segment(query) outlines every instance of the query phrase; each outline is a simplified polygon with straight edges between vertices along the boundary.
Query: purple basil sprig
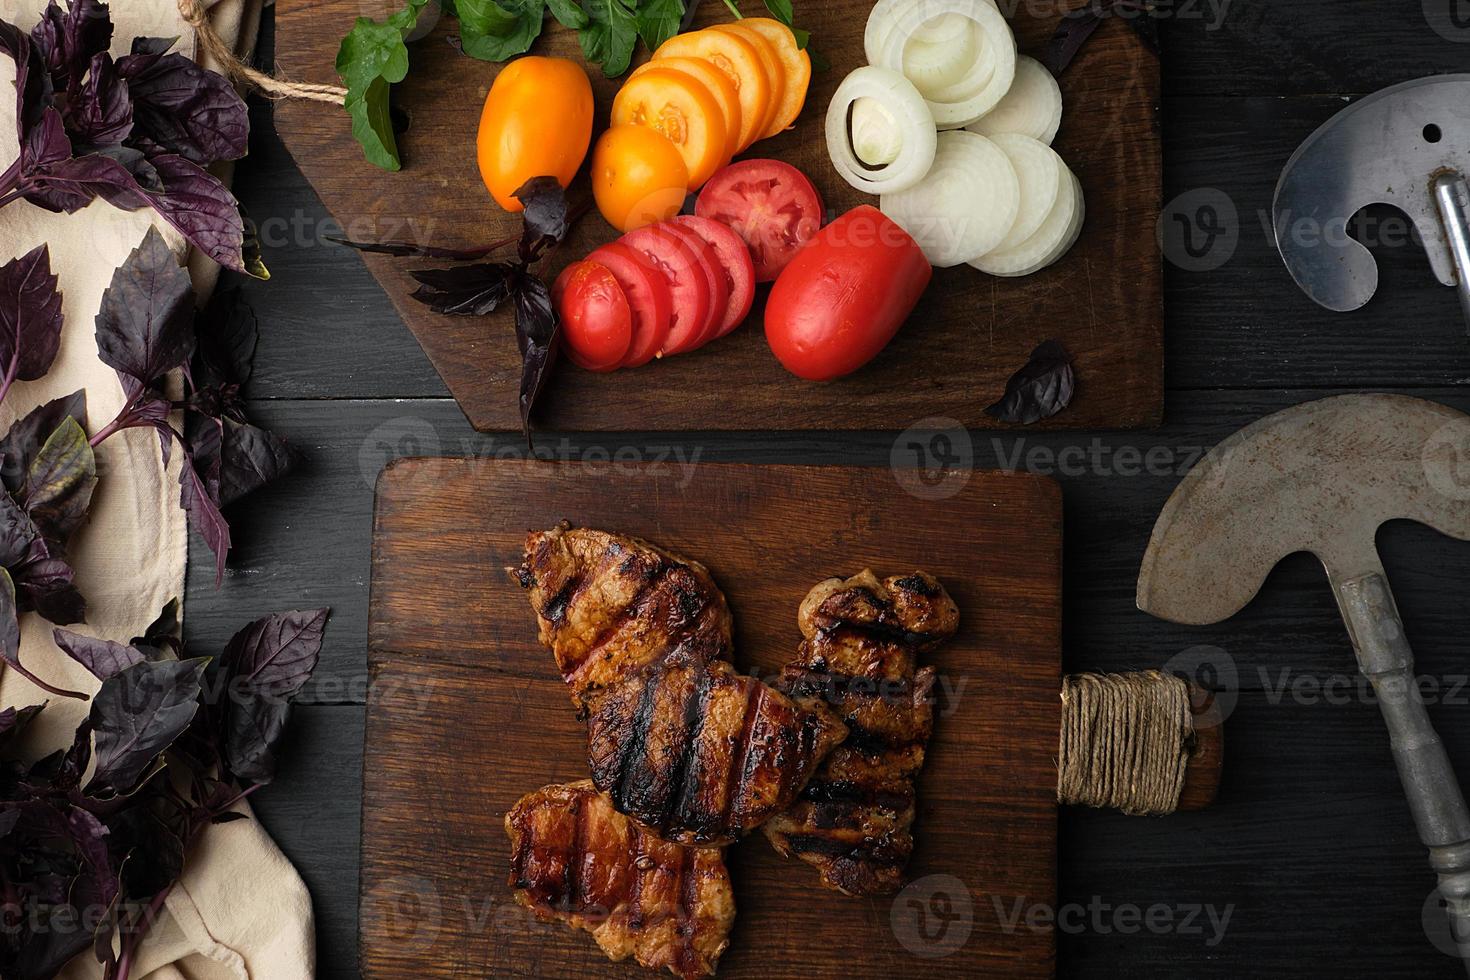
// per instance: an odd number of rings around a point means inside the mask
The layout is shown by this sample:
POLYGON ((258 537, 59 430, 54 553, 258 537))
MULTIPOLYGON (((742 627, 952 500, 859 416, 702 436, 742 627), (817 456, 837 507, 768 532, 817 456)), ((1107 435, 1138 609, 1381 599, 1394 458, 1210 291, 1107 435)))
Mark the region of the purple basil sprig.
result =
POLYGON ((176 39, 136 38, 129 54, 114 61, 108 52, 113 32, 108 7, 99 0, 69 0, 65 11, 52 0, 30 35, 0 19, 0 51, 15 60, 20 154, 0 176, 0 206, 22 199, 53 212, 75 213, 99 197, 127 211, 151 207, 209 257, 232 270, 247 271, 242 252, 245 236, 238 203, 221 181, 202 167, 214 162, 242 158, 247 148, 249 127, 246 106, 226 79, 169 50, 176 39))
POLYGON ((0 931, 0 975, 10 980, 50 980, 74 957, 93 951, 106 980, 132 980, 145 937, 182 874, 192 845, 207 827, 244 818, 237 805, 275 777, 276 755, 292 706, 316 669, 328 613, 325 609, 285 612, 262 618, 240 630, 217 657, 188 659, 179 635, 176 603, 170 603, 142 636, 123 643, 56 629, 56 644, 102 683, 69 747, 35 761, 22 755, 21 735, 44 709, 41 705, 0 711, 0 894, 5 895, 6 928, 0 931))
POLYGON ((90 438, 93 446, 126 428, 151 428, 157 433, 165 466, 176 448, 185 455, 180 475, 181 502, 194 526, 216 557, 216 582, 221 582, 231 541, 229 524, 221 509, 245 494, 286 473, 295 463, 295 454, 282 439, 246 420, 240 392, 254 347, 254 316, 240 312, 236 294, 226 292, 197 315, 191 278, 155 230, 150 230, 143 242, 115 272, 95 321, 100 360, 117 370, 127 401, 117 417, 90 438), (173 400, 166 389, 168 376, 181 369, 186 394, 182 400, 173 400), (184 412, 183 428, 177 428, 169 415, 176 409, 184 412))

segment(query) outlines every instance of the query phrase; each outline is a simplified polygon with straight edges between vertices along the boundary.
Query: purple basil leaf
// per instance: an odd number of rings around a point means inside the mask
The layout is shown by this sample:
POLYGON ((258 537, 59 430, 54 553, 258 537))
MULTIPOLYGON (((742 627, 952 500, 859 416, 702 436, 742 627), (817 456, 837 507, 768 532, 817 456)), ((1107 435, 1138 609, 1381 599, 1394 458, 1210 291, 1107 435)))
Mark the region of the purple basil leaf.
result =
POLYGON ((202 673, 207 661, 198 660, 146 662, 135 665, 107 679, 93 699, 89 717, 94 727, 96 766, 87 791, 109 790, 121 795, 131 791, 159 757, 188 726, 199 707, 202 673))
POLYGON ((109 49, 114 34, 108 7, 99 0, 68 0, 65 13, 51 0, 32 34, 59 89, 79 85, 93 57, 109 49))
POLYGON ((166 604, 155 619, 145 630, 144 634, 131 640, 131 645, 150 647, 160 651, 167 651, 176 655, 181 648, 181 626, 179 618, 180 603, 176 596, 166 604))
POLYGON ((222 662, 234 681, 246 681, 251 689, 268 692, 282 698, 295 695, 310 677, 317 663, 329 609, 318 609, 278 613, 258 619, 237 632, 227 644, 222 655, 222 662))
POLYGON ((531 441, 530 418, 536 402, 551 375, 555 360, 558 322, 547 287, 539 278, 529 273, 520 273, 515 280, 516 335, 523 365, 519 397, 520 414, 528 445, 531 441))
POLYGON ((283 699, 242 694, 232 696, 224 723, 224 764, 232 775, 243 783, 264 784, 272 781, 276 767, 275 749, 283 734, 290 714, 290 703, 283 699))
POLYGON ((187 362, 193 350, 193 287, 187 270, 183 269, 156 229, 150 228, 143 242, 114 273, 96 318, 96 336, 101 360, 123 375, 145 386, 187 362))
POLYGON ((57 288, 58 278, 50 269, 48 245, 43 244, 0 267, 0 371, 6 379, 36 380, 49 370, 58 349, 63 320, 61 295, 57 288))
POLYGON ((231 541, 229 525, 220 511, 217 486, 212 493, 194 464, 191 454, 187 453, 180 473, 181 495, 181 504, 188 513, 190 523, 216 557, 216 588, 222 583, 231 541))
POLYGON ((20 637, 15 587, 10 575, 7 571, 0 569, 0 654, 8 665, 23 677, 44 690, 57 696, 86 700, 86 694, 58 688, 40 679, 21 664, 19 653, 20 637))
MULTIPOLYGON (((54 96, 48 71, 45 66, 45 55, 23 31, 0 19, 0 51, 11 56, 16 63, 17 112, 16 117, 22 142, 26 139, 27 134, 39 124, 41 115, 51 104, 54 96)), ((22 161, 16 163, 17 169, 22 161)))
POLYGON ((104 146, 123 142, 133 130, 135 110, 129 84, 119 75, 117 67, 105 51, 94 56, 86 78, 75 98, 68 100, 66 111, 67 128, 75 145, 104 146))
POLYGON ((10 707, 0 712, 0 749, 21 734, 30 723, 44 709, 44 704, 18 708, 10 707))
POLYGON ((1103 17, 1099 1, 1071 11, 1063 16, 1041 59, 1054 75, 1060 75, 1071 64, 1086 42, 1102 23, 1103 17))
POLYGON ((548 248, 561 242, 568 229, 567 207, 564 189, 554 176, 542 176, 529 179, 514 194, 523 206, 523 232, 519 248, 520 261, 527 264, 537 261, 548 248))
POLYGON ((258 324, 255 314, 237 287, 216 290, 210 301, 196 319, 197 350, 193 372, 194 381, 201 388, 230 385, 242 386, 251 376, 258 339, 258 324))
POLYGON ((180 37, 148 37, 141 36, 133 38, 129 52, 134 58, 159 57, 171 50, 178 41, 180 37))
POLYGON ((431 307, 434 312, 449 315, 478 316, 493 312, 510 294, 511 283, 516 273, 516 267, 506 263, 479 263, 471 265, 439 270, 421 270, 410 273, 421 286, 412 294, 412 298, 431 307))
POLYGON ((69 395, 44 403, 14 423, 9 431, 0 441, 0 482, 14 494, 23 486, 26 473, 48 437, 70 416, 80 422, 86 421, 86 390, 79 390, 69 395))
POLYGON ((41 533, 49 541, 62 547, 86 519, 97 480, 95 456, 86 434, 74 418, 68 417, 46 441, 28 470, 20 498, 41 533))
POLYGON ((11 568, 18 566, 32 557, 33 546, 41 541, 41 532, 27 512, 9 492, 0 493, 0 567, 11 568))
POLYGON ((115 205, 128 210, 149 204, 206 256, 225 267, 238 272, 246 272, 242 252, 244 240, 243 222, 236 199, 220 180, 182 156, 166 153, 148 156, 148 161, 161 183, 162 190, 153 190, 134 181, 131 187, 121 187, 102 195, 115 205))
POLYGON ((67 813, 66 820, 72 841, 89 872, 86 876, 89 886, 83 906, 96 908, 109 906, 118 895, 119 883, 108 847, 108 828, 97 816, 85 809, 73 806, 67 813))
POLYGON ((56 138, 60 125, 55 109, 48 109, 43 116, 42 127, 31 135, 34 142, 50 137, 45 151, 37 151, 48 157, 63 151, 68 155, 42 164, 30 165, 24 184, 24 199, 37 206, 58 213, 74 213, 101 197, 126 210, 138 210, 148 204, 130 170, 116 159, 101 153, 90 153, 73 159, 63 132, 56 138))
POLYGON ((176 882, 183 871, 185 852, 184 842, 175 828, 159 817, 151 807, 131 806, 109 821, 109 845, 114 862, 121 867, 126 892, 130 896, 153 896, 176 882))
POLYGON ((275 749, 289 716, 290 702, 308 681, 316 667, 329 609, 277 613, 253 622, 235 634, 226 646, 220 662, 230 678, 231 697, 226 705, 223 723, 224 758, 229 771, 244 783, 267 783, 274 777, 275 749))
POLYGON ((218 495, 221 507, 228 506, 248 494, 288 473, 297 462, 297 454, 285 440, 271 432, 250 424, 240 424, 227 420, 222 424, 218 495))
POLYGON ((10 569, 17 592, 17 605, 20 612, 33 610, 52 623, 62 625, 84 622, 86 615, 85 599, 76 587, 74 571, 64 558, 51 555, 44 541, 39 540, 32 546, 36 556, 10 569))
POLYGON ((101 681, 105 681, 132 665, 148 661, 148 657, 135 647, 109 640, 90 637, 60 628, 53 630, 53 639, 60 649, 101 681))
POLYGON ((125 78, 134 106, 133 113, 138 133, 165 150, 202 165, 244 157, 248 147, 249 120, 246 105, 230 83, 222 76, 179 54, 145 54, 124 56, 118 63, 118 72, 125 78))
POLYGON ((1075 377, 1070 355, 1058 341, 1048 339, 1032 352, 1027 363, 1008 380, 1005 396, 985 410, 988 415, 1001 421, 1011 423, 1030 424, 1058 413, 1070 405, 1075 389, 1075 377))

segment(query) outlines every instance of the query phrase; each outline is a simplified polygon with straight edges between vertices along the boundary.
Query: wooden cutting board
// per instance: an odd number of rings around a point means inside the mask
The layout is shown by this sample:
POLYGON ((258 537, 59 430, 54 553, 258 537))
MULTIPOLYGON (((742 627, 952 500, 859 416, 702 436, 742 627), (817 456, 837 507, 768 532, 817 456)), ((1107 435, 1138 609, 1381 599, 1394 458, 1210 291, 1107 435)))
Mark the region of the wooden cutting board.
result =
POLYGON ((530 602, 503 570, 519 561, 524 534, 562 520, 646 537, 706 563, 733 606, 738 667, 766 675, 789 660, 797 647, 796 609, 806 590, 825 577, 871 567, 881 575, 921 567, 939 576, 960 604, 961 632, 930 659, 943 678, 936 729, 921 782, 912 889, 896 898, 853 899, 822 889, 806 864, 778 857, 759 833, 726 851, 739 903, 737 923, 718 975, 726 979, 1051 976, 1055 959, 1053 934, 1010 917, 1055 904, 1057 734, 1059 725, 1061 505, 1055 484, 1026 474, 954 474, 946 499, 915 499, 884 469, 698 464, 597 465, 477 460, 410 460, 391 465, 379 481, 375 525, 369 645, 370 692, 365 741, 361 916, 362 973, 373 980, 455 977, 652 978, 635 964, 611 964, 587 935, 536 919, 510 898, 504 813, 520 796, 547 783, 586 778, 585 738, 549 652, 538 644, 530 602))
MULTIPOLYGON (((1067 109, 1056 147, 1079 177, 1086 193, 1087 220, 1081 241, 1061 264, 1020 281, 992 278, 966 267, 937 271, 932 286, 894 343, 859 373, 830 384, 805 383, 784 371, 767 348, 761 323, 764 288, 747 325, 704 349, 632 370, 599 375, 564 366, 538 416, 542 427, 583 431, 904 429, 922 418, 941 417, 971 426, 995 425, 984 413, 1039 341, 1058 338, 1076 358, 1079 386, 1075 403, 1045 426, 1081 428, 1152 427, 1162 420, 1163 306, 1157 226, 1161 205, 1161 145, 1157 114, 1160 85, 1158 61, 1121 17, 1103 24, 1061 80, 1067 109)), ((474 144, 480 109, 498 67, 460 55, 445 42, 449 19, 433 35, 412 47, 412 71, 395 96, 410 125, 400 142, 406 169, 391 175, 369 165, 352 139, 347 114, 313 102, 277 102, 275 123, 287 146, 331 213, 352 236, 369 239, 408 238, 456 248, 488 243, 516 233, 517 221, 499 210, 479 181, 474 144)), ((411 300, 410 270, 446 264, 368 255, 365 260, 477 430, 517 431, 520 366, 509 311, 486 318, 444 318, 411 300)), ((819 187, 831 216, 874 199, 849 188, 829 165, 822 131, 826 107, 841 78, 863 63, 862 38, 868 0, 796 0, 796 17, 832 68, 814 74, 806 108, 793 130, 755 145, 746 156, 776 157, 799 166, 819 187)), ((337 82, 333 66, 340 39, 359 15, 382 17, 398 0, 278 0, 276 50, 282 74, 300 81, 337 82)), ((1054 4, 1005 3, 1023 51, 1039 55, 1060 19, 1054 4)), ((549 266, 553 271, 617 234, 595 212, 584 218, 549 266)), ((581 59, 576 38, 549 19, 533 52, 581 59)), ((616 83, 592 68, 599 131, 605 125, 616 83)), ((703 0, 701 24, 730 19, 721 2, 703 0)), ((589 197, 584 174, 574 186, 575 197, 589 197)))

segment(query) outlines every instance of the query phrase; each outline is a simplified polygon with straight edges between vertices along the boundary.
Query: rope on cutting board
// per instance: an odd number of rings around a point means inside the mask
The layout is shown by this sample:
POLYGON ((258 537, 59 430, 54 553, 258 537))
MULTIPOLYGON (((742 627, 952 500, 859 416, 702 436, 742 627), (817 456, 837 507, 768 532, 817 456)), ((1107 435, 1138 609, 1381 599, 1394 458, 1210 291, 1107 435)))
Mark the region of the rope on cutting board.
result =
POLYGON ((238 82, 247 83, 263 93, 274 98, 298 98, 339 105, 344 104, 347 93, 346 89, 333 85, 290 82, 259 71, 242 62, 231 47, 214 31, 203 0, 177 0, 178 9, 186 22, 195 30, 198 41, 208 55, 212 57, 222 73, 238 82))
POLYGON ((1146 671, 1124 674, 1071 674, 1063 677, 1057 796, 1059 803, 1116 809, 1133 816, 1163 816, 1176 810, 1184 784, 1193 729, 1189 687, 1183 679, 1158 671, 1146 671))

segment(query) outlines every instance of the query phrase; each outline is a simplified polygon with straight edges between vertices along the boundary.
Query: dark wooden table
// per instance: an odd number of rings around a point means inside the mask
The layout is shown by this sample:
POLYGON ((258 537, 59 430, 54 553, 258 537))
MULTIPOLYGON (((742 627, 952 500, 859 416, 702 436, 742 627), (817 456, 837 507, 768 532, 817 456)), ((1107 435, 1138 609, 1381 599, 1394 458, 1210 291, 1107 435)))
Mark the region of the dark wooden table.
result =
MULTIPOLYGON (((1164 31, 1166 197, 1182 220, 1224 229, 1212 246, 1200 231, 1200 259, 1173 249, 1167 276, 1167 425, 1157 432, 1000 437, 973 432, 974 465, 1057 469, 1067 504, 1065 667, 1071 671, 1123 670, 1189 661, 1198 645, 1212 645, 1229 714, 1226 776, 1215 807, 1155 821, 1073 809, 1061 814, 1059 974, 1095 976, 1462 976, 1460 965, 1431 947, 1420 916, 1434 884, 1409 820, 1378 713, 1357 677, 1346 636, 1320 570, 1302 555, 1283 563, 1253 607, 1225 626, 1192 630, 1149 619, 1132 603, 1137 567, 1158 508, 1198 454, 1257 416, 1339 391, 1406 391, 1470 411, 1470 348, 1452 291, 1432 283, 1426 260, 1387 213, 1373 213, 1384 280, 1379 296, 1361 313, 1336 316, 1314 306, 1291 283, 1268 238, 1270 198, 1280 169, 1299 141, 1353 97, 1423 74, 1470 69, 1470 12, 1461 1, 1383 0, 1174 0, 1164 31), (1228 201, 1216 223, 1199 209, 1228 201)), ((322 977, 355 977, 362 720, 368 685, 364 664, 373 479, 397 455, 523 455, 519 434, 476 435, 355 255, 322 240, 336 228, 273 135, 269 106, 256 105, 251 156, 239 171, 237 190, 261 228, 274 281, 247 287, 263 327, 251 410, 307 452, 299 473, 238 507, 232 570, 216 592, 205 560, 192 564, 187 622, 191 642, 217 647, 244 621, 271 610, 325 604, 334 608, 320 671, 293 725, 287 765, 278 783, 257 797, 261 818, 306 878, 316 900, 322 977)), ((1470 778, 1469 546, 1405 523, 1384 530, 1383 549, 1433 702, 1429 710, 1464 778, 1470 778)), ((561 458, 601 460, 614 453, 650 458, 889 465, 894 434, 760 435, 542 433, 539 446, 561 458)), ((975 915, 1013 915, 977 895, 975 915)))

